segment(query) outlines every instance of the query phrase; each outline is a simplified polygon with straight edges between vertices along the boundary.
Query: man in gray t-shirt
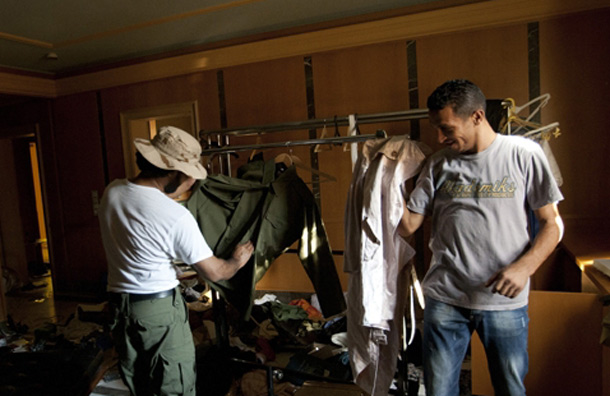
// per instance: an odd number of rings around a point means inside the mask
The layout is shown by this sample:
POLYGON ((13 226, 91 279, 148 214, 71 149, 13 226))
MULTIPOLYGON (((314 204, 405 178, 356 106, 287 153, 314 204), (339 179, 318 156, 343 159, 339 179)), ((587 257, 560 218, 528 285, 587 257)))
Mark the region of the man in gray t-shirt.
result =
POLYGON ((452 80, 438 87, 427 100, 431 124, 438 132, 438 140, 448 147, 431 156, 423 170, 404 210, 399 232, 405 237, 411 235, 423 222, 425 216, 432 216, 430 247, 433 253, 432 261, 423 283, 426 302, 424 317, 424 376, 427 395, 457 395, 460 369, 473 331, 477 331, 485 347, 495 393, 499 395, 525 395, 523 381, 528 368, 527 341, 529 278, 552 252, 561 238, 563 226, 556 205, 563 198, 552 175, 542 149, 537 143, 522 137, 498 135, 491 127, 485 117, 485 97, 477 86, 467 80, 452 80), (529 234, 527 212, 532 209, 539 223, 539 230, 532 242, 529 234))

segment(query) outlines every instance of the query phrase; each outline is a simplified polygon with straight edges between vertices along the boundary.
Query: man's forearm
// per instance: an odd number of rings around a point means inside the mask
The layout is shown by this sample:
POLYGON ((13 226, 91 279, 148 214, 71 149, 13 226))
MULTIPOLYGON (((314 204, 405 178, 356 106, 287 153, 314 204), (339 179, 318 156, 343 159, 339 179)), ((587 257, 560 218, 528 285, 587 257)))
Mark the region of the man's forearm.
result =
POLYGON ((213 282, 216 282, 229 279, 235 275, 235 274, 240 268, 239 262, 233 258, 226 260, 215 257, 211 257, 193 265, 194 268, 200 276, 213 282))
POLYGON ((563 224, 557 210, 556 205, 549 205, 535 212, 540 223, 540 229, 530 249, 516 261, 501 270, 492 276, 486 283, 486 287, 492 286, 492 291, 505 296, 509 298, 513 298, 520 294, 526 285, 528 280, 546 260, 555 248, 561 239, 563 232, 563 224))
POLYGON ((561 239, 563 235, 563 223, 561 218, 555 209, 556 215, 549 218, 539 219, 540 227, 538 232, 530 249, 518 260, 525 265, 530 276, 533 275, 542 264, 550 255, 554 250, 561 239))
POLYGON ((251 257, 254 250, 253 244, 249 241, 238 245, 233 252, 231 258, 225 260, 217 257, 213 256, 194 264, 193 266, 200 276, 214 282, 231 279, 237 272, 237 271, 247 263, 251 257))
POLYGON ((406 238, 410 237, 419 227, 423 223, 424 216, 420 214, 412 212, 407 208, 405 200, 403 203, 403 213, 400 221, 397 228, 397 232, 401 237, 406 238))

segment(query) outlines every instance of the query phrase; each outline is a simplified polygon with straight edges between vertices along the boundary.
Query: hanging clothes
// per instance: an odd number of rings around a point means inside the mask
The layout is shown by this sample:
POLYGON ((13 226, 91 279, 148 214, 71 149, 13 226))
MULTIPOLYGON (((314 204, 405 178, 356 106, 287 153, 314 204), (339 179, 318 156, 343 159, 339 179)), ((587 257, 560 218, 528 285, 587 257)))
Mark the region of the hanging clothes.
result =
POLYGON ((421 144, 403 136, 365 142, 356 164, 348 196, 345 217, 345 238, 344 271, 350 274, 348 293, 348 329, 347 334, 351 365, 355 382, 364 390, 373 396, 387 395, 395 372, 402 331, 402 320, 409 288, 409 262, 415 254, 414 250, 396 231, 403 212, 404 190, 405 182, 419 172, 429 150, 421 144))
POLYGON ((195 217, 206 240, 217 257, 228 258, 237 244, 249 240, 253 242, 255 250, 251 260, 230 280, 209 284, 215 289, 245 317, 249 317, 256 283, 261 279, 274 260, 295 242, 299 241, 298 256, 317 293, 323 314, 327 317, 344 312, 347 308, 324 225, 312 193, 298 176, 293 165, 276 176, 276 165, 274 161, 255 160, 239 168, 237 178, 221 175, 212 175, 195 186, 186 206, 195 217))

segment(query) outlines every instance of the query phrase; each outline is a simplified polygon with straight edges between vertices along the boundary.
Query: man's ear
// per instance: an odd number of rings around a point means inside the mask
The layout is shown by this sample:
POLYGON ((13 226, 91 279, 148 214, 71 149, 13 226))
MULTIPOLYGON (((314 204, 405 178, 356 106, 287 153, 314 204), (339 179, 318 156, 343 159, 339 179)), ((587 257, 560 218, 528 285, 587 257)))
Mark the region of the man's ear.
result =
POLYGON ((181 172, 176 170, 172 170, 174 171, 170 171, 168 174, 170 180, 179 179, 181 172))
POLYGON ((475 125, 478 125, 482 123, 485 119, 485 113, 483 109, 478 109, 472 114, 472 118, 475 125))

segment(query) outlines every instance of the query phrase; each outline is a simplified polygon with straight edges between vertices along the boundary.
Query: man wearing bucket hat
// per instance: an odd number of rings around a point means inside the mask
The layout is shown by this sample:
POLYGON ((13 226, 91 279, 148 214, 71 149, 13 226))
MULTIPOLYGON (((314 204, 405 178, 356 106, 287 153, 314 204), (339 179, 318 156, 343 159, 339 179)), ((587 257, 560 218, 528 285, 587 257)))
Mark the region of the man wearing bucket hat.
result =
POLYGON ((175 127, 167 126, 161 128, 152 140, 135 139, 137 163, 141 171, 135 178, 114 180, 105 190, 99 213, 102 238, 108 263, 108 290, 112 317, 111 327, 116 349, 119 355, 121 376, 133 395, 195 395, 196 366, 194 345, 188 319, 188 310, 180 292, 176 289, 179 283, 172 261, 178 260, 190 265, 202 276, 214 282, 231 278, 251 257, 254 248, 250 241, 236 246, 230 258, 225 260, 214 256, 191 213, 184 207, 172 199, 188 191, 197 179, 206 179, 207 172, 200 162, 201 145, 192 135, 175 127))

